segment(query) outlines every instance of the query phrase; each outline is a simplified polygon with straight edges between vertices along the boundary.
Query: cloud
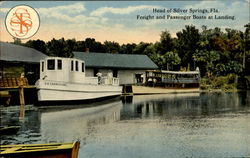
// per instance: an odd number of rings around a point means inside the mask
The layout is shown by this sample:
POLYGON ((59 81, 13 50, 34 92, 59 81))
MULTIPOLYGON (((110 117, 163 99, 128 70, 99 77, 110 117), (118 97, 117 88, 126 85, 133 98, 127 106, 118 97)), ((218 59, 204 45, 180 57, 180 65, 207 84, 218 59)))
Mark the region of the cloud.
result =
POLYGON ((40 14, 45 15, 45 16, 50 14, 53 13, 71 14, 75 14, 80 13, 86 11, 86 9, 83 3, 74 3, 76 4, 69 5, 65 5, 53 7, 47 8, 40 8, 36 9, 38 10, 40 14))
POLYGON ((136 11, 141 10, 147 9, 149 10, 155 8, 160 8, 160 6, 144 5, 141 5, 137 6, 129 6, 125 8, 121 8, 107 7, 103 7, 99 8, 89 14, 92 16, 102 16, 102 15, 107 13, 118 14, 129 14, 136 11))
MULTIPOLYGON (((100 21, 99 20, 99 19, 95 17, 90 17, 83 15, 83 11, 84 12, 87 10, 84 5, 83 3, 74 3, 76 4, 69 5, 65 5, 48 8, 39 8, 37 9, 42 18, 47 18, 46 21, 48 21, 54 19, 58 20, 61 22, 68 24, 70 23, 75 24, 87 23, 91 22, 91 23, 100 21)), ((100 20, 103 21, 105 20, 100 20)))

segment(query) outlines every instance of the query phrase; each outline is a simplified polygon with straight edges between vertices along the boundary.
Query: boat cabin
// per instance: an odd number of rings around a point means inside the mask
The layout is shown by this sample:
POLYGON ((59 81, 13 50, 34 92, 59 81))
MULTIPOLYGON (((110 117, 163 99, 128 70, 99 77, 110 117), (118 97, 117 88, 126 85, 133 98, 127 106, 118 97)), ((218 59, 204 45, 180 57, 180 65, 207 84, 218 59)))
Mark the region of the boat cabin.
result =
POLYGON ((86 72, 85 67, 85 62, 81 60, 73 58, 50 57, 49 57, 42 60, 40 62, 40 80, 54 81, 58 82, 67 83, 75 83, 94 84, 98 84, 115 85, 119 85, 119 79, 112 76, 114 75, 108 73, 106 77, 105 77, 101 75, 97 77, 87 77, 85 76, 86 72))
POLYGON ((47 80, 55 81, 68 82, 81 82, 84 80, 85 76, 85 65, 84 61, 78 60, 79 59, 69 58, 54 57, 50 57, 43 60, 41 60, 40 63, 40 79, 47 80))
POLYGON ((145 85, 148 86, 168 87, 183 88, 195 88, 199 87, 200 79, 200 73, 197 69, 197 71, 184 71, 186 72, 180 71, 173 71, 153 70, 151 71, 146 71, 146 81, 145 85))

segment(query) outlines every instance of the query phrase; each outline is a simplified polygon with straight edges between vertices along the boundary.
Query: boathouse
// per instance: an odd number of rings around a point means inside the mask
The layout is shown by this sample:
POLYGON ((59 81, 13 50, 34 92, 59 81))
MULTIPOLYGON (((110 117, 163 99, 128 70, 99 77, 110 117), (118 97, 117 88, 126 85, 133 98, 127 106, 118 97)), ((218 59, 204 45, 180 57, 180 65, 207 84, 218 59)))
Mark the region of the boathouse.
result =
POLYGON ((22 46, 4 42, 0 42, 0 78, 18 78, 25 77, 28 79, 29 85, 34 85, 37 79, 39 79, 39 72, 40 74, 39 66, 40 60, 48 56, 39 51, 35 50, 35 49, 22 46))
POLYGON ((108 73, 112 73, 114 77, 118 77, 120 80, 120 85, 134 84, 139 83, 143 83, 145 80, 145 74, 146 70, 153 70, 158 69, 158 67, 147 55, 129 54, 113 54, 105 53, 83 52, 73 52, 75 58, 80 59, 85 61, 86 67, 86 76, 91 77, 91 76, 95 76, 98 72, 102 73, 105 77, 108 73))

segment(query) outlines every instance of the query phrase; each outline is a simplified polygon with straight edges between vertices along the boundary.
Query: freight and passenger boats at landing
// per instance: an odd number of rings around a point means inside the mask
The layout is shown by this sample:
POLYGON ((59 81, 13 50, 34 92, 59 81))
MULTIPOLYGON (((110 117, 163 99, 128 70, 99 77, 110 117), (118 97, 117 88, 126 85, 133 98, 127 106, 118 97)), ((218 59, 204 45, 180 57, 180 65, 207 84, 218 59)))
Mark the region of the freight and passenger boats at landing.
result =
POLYGON ((199 92, 200 80, 200 73, 198 69, 195 71, 172 71, 156 70, 152 70, 146 71, 146 81, 144 85, 145 86, 139 86, 133 85, 132 88, 133 94, 153 94, 174 93, 188 93, 199 92))
POLYGON ((119 79, 112 76, 112 74, 108 74, 107 77, 100 76, 96 77, 85 77, 85 63, 84 61, 73 58, 50 57, 40 61, 40 79, 36 83, 36 87, 38 90, 38 101, 75 101, 93 99, 107 97, 116 96, 121 95, 122 88, 119 84, 119 79))

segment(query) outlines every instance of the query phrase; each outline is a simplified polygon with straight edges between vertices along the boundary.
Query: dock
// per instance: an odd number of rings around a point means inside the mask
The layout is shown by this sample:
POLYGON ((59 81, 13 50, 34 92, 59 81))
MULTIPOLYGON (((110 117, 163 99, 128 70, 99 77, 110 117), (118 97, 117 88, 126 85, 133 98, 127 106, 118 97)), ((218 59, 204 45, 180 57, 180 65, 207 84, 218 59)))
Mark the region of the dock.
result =
POLYGON ((19 100, 20 105, 25 105, 25 101, 24 92, 25 89, 35 89, 35 86, 33 85, 29 85, 28 82, 27 78, 1 78, 0 81, 0 92, 1 104, 8 105, 9 105, 12 99, 14 99, 12 95, 9 93, 14 92, 18 92, 19 100))

